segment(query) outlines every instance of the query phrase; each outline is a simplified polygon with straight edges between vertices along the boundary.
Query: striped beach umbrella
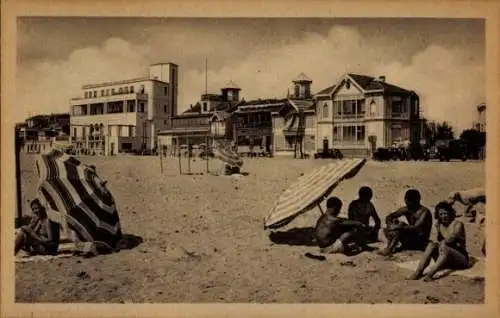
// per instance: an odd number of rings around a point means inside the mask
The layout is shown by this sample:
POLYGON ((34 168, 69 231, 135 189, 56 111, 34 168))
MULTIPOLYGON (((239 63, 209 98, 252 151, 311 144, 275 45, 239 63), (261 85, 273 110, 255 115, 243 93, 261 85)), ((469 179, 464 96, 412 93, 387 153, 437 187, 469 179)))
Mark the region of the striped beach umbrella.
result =
POLYGON ((49 218, 61 225, 63 231, 72 232, 75 243, 83 243, 86 251, 94 251, 109 252, 115 250, 122 235, 120 222, 114 199, 102 180, 98 176, 94 167, 85 165, 75 158, 55 149, 49 153, 40 155, 36 161, 36 168, 40 182, 38 188, 39 197, 46 203, 49 218))
POLYGON ((336 161, 315 169, 311 172, 302 176, 285 191, 280 197, 268 216, 265 220, 265 228, 270 229, 278 228, 287 225, 298 216, 318 206, 320 202, 324 200, 342 180, 351 178, 359 171, 366 161, 365 159, 345 159, 336 161))
POLYGON ((221 142, 215 141, 214 140, 213 149, 214 157, 215 157, 219 159, 225 163, 233 167, 240 167, 243 165, 243 161, 236 151, 234 151, 229 147, 224 146, 221 142))

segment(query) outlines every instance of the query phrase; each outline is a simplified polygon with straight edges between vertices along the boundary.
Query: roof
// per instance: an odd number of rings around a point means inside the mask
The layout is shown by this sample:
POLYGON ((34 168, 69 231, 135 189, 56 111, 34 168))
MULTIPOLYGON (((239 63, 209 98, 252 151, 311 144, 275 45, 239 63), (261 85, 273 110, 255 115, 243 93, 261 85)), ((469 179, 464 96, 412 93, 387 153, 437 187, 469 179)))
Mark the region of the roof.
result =
POLYGON ((288 99, 284 98, 286 99, 259 99, 247 101, 243 101, 238 105, 239 107, 243 106, 256 105, 266 105, 282 103, 288 102, 288 99))
POLYGON ((183 135, 187 135, 192 134, 196 135, 201 134, 206 134, 210 132, 209 127, 210 126, 203 126, 201 127, 181 127, 168 130, 161 130, 157 133, 160 135, 176 135, 174 134, 183 135))
POLYGON ((298 75, 298 77, 292 82, 311 82, 313 81, 302 72, 298 75))
POLYGON ((208 100, 209 101, 221 101, 223 97, 221 95, 217 94, 202 94, 201 96, 201 100, 204 101, 208 100))
POLYGON ((217 116, 219 120, 223 121, 230 117, 231 115, 231 114, 225 111, 214 111, 212 114, 212 116, 217 116))
POLYGON ((176 115, 172 117, 173 119, 188 118, 204 117, 208 117, 211 116, 211 113, 192 112, 192 111, 190 112, 185 112, 181 114, 176 115))
POLYGON ((181 114, 196 113, 201 113, 201 105, 198 101, 194 106, 192 106, 188 109, 181 114))
POLYGON ((386 92, 399 93, 410 93, 410 91, 395 85, 390 84, 386 82, 370 76, 348 73, 348 74, 363 90, 368 91, 378 90, 382 90, 386 92))
POLYGON ((169 61, 167 62, 161 62, 150 64, 150 66, 163 65, 169 65, 169 64, 173 65, 178 66, 178 65, 169 61))
POLYGON ((299 111, 303 111, 311 109, 313 106, 314 108, 315 102, 312 100, 295 100, 291 99, 290 101, 289 99, 290 104, 297 110, 299 111))
POLYGON ((240 90, 241 88, 236 85, 231 79, 222 89, 235 89, 240 90))
POLYGON ((332 93, 336 86, 337 85, 334 85, 330 86, 316 93, 316 95, 328 95, 332 93))
POLYGON ((152 79, 151 79, 147 76, 143 77, 141 77, 124 80, 109 82, 103 82, 95 84, 87 84, 82 86, 83 89, 87 89, 94 88, 110 86, 114 85, 118 85, 129 84, 143 81, 154 80, 152 79))

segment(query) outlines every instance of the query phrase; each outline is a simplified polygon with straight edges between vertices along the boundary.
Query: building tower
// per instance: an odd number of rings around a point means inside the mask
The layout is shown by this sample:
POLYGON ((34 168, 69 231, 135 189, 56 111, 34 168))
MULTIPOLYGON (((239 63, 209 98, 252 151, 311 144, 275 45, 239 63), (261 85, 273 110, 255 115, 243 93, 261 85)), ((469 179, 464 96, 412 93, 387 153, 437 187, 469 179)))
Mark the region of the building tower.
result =
POLYGON ((153 64, 149 66, 149 78, 152 80, 156 80, 168 83, 168 109, 169 117, 177 115, 178 99, 178 65, 169 62, 167 63, 159 63, 153 64))
POLYGON ((239 93, 241 89, 232 81, 230 81, 225 87, 221 88, 222 95, 223 101, 234 102, 236 102, 235 103, 239 101, 239 93))
POLYGON ((292 95, 293 99, 308 99, 312 98, 311 92, 311 88, 312 80, 305 75, 304 73, 300 73, 298 77, 293 81, 294 87, 294 94, 292 95))

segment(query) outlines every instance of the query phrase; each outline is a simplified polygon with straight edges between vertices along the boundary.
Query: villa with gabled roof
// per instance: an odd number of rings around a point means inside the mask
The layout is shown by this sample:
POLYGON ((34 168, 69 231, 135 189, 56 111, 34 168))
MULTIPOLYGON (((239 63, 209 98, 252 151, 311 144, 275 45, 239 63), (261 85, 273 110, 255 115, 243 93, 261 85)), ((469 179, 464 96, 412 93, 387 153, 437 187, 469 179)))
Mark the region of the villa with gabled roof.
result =
POLYGON ((339 149, 345 155, 367 155, 376 148, 387 148, 396 143, 407 141, 419 144, 421 136, 421 126, 419 96, 414 92, 386 82, 385 76, 375 77, 348 73, 341 76, 336 83, 318 92, 314 97, 316 104, 316 117, 317 121, 316 146, 318 150, 324 147, 339 149))

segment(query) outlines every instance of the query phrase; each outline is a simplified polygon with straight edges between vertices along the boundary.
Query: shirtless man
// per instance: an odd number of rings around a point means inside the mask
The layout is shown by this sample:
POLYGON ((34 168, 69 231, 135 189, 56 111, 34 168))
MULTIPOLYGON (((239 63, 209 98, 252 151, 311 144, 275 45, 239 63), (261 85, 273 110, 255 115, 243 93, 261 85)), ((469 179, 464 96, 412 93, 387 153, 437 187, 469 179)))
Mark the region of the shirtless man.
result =
POLYGON ((16 235, 15 242, 15 256, 22 249, 33 255, 56 255, 58 250, 60 238, 60 228, 58 224, 50 220, 48 217, 45 209, 38 199, 34 199, 30 204, 33 214, 34 215, 29 225, 26 225, 20 228, 20 232, 16 235))
POLYGON ((412 280, 416 280, 421 278, 425 269, 430 263, 431 259, 434 259, 435 263, 424 277, 424 281, 430 281, 437 272, 442 269, 447 268, 458 270, 459 269, 465 269, 469 267, 469 256, 466 247, 466 237, 464 223, 456 218, 456 213, 451 204, 443 201, 437 204, 435 210, 435 214, 437 233, 437 242, 430 242, 415 272, 408 278, 412 280))
POLYGON ((359 198, 351 202, 348 208, 348 219, 358 221, 368 226, 366 233, 366 243, 378 242, 378 234, 381 227, 381 221, 371 200, 373 196, 373 192, 371 188, 366 186, 364 186, 359 189, 359 198), (370 217, 375 223, 374 227, 369 226, 370 217))
POLYGON ((432 215, 429 209, 421 205, 421 196, 418 190, 414 189, 410 189, 405 194, 405 206, 388 215, 386 219, 387 228, 383 230, 388 241, 387 246, 384 250, 379 253, 384 256, 387 256, 394 253, 399 243, 401 243, 401 249, 406 250, 425 250, 429 240, 432 227, 432 215), (408 223, 398 221, 398 218, 404 216, 408 223))
POLYGON ((360 222, 338 217, 342 207, 342 201, 336 197, 332 197, 327 200, 327 209, 325 214, 324 214, 318 219, 315 230, 315 238, 321 253, 345 253, 348 243, 358 243, 360 239, 360 233, 368 227, 360 222))

